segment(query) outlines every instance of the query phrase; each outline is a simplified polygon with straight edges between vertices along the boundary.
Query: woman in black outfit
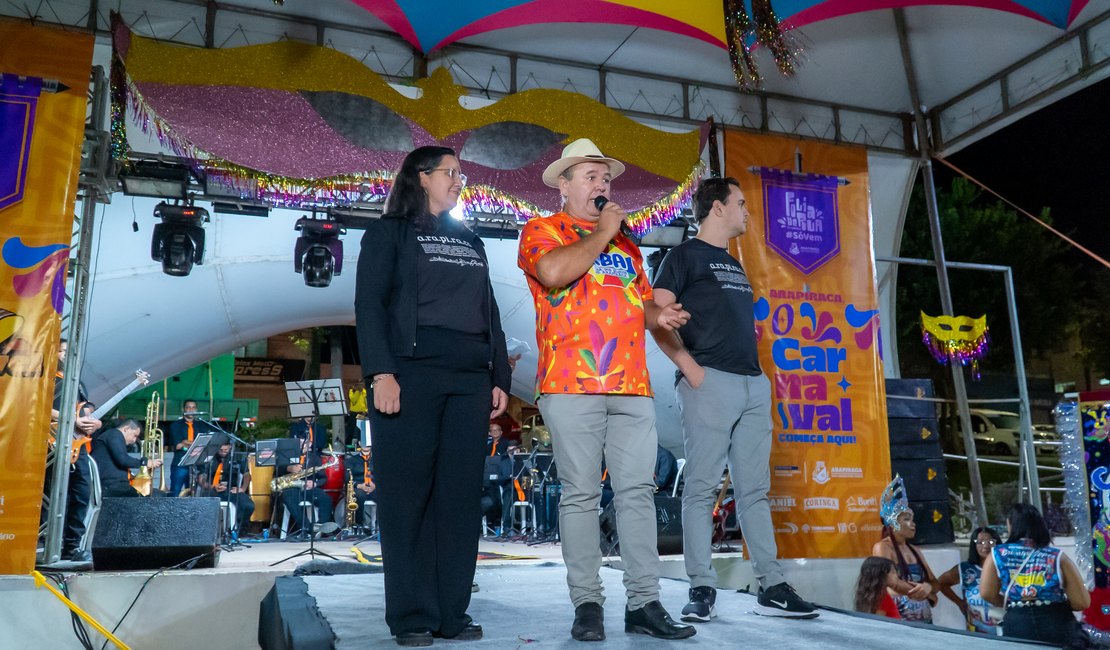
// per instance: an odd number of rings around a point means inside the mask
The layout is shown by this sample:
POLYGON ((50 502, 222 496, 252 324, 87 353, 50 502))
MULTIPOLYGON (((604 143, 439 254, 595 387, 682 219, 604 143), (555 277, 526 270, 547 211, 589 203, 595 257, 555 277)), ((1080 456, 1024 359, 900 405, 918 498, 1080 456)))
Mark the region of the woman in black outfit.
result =
POLYGON ((483 630, 467 615, 480 535, 482 474, 488 422, 507 407, 510 377, 505 340, 490 281, 488 263, 481 239, 447 213, 455 206, 466 179, 453 150, 442 147, 420 147, 408 155, 396 177, 381 219, 371 223, 363 237, 356 282, 356 321, 363 374, 374 399, 369 415, 374 436, 377 488, 383 498, 378 514, 385 573, 386 621, 400 646, 429 646, 435 637, 480 640, 483 630))

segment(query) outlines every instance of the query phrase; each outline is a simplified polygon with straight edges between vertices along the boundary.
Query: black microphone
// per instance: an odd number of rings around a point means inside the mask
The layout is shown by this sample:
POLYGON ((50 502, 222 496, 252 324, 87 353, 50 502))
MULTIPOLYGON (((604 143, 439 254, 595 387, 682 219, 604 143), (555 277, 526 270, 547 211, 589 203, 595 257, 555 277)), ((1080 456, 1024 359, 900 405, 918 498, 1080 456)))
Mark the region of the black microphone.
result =
MULTIPOLYGON (((609 201, 607 197, 603 195, 598 195, 593 201, 594 205, 600 212, 609 201)), ((632 237, 632 234, 626 222, 623 219, 620 225, 620 230, 626 237, 632 237)))

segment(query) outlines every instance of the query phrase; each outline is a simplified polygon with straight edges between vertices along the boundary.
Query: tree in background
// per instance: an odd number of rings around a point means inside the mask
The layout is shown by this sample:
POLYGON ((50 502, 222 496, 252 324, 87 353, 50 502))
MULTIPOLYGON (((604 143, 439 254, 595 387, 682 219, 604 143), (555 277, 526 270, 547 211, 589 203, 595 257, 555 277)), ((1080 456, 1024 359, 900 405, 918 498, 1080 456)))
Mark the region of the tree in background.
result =
MULTIPOLYGON (((938 188, 937 199, 946 257, 949 261, 972 262, 1012 267, 1023 351, 1027 361, 1066 348, 1070 335, 1082 329, 1083 298, 1092 266, 1069 245, 999 201, 986 198, 971 182, 956 177, 947 190, 938 188)), ((939 395, 952 398, 951 371, 935 362, 921 342, 920 311, 933 315, 942 314, 935 268, 903 266, 898 271, 897 306, 897 339, 902 377, 931 377, 939 395)), ((1011 373, 1014 369, 1011 331, 1002 274, 992 272, 948 270, 955 314, 977 317, 986 314, 992 340, 990 352, 980 364, 981 371, 1011 373)), ((903 234, 900 256, 930 259, 934 258, 923 191, 919 184, 910 198, 903 234)), ((1047 209, 1042 211, 1041 220, 1052 223, 1047 209)))

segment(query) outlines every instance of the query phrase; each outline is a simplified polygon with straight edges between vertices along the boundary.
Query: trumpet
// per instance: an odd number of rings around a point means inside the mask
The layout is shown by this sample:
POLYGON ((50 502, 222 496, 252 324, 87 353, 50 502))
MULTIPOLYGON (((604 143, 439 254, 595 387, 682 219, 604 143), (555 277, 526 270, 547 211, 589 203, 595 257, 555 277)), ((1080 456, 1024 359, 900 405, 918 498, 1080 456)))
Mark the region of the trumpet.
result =
MULTIPOLYGON (((161 402, 159 392, 154 392, 147 406, 144 423, 144 436, 142 444, 142 456, 151 461, 161 459, 164 446, 164 433, 158 426, 161 402)), ((133 486, 142 496, 150 496, 154 487, 152 470, 144 464, 134 479, 133 486)), ((164 492, 166 488, 165 474, 163 470, 160 474, 158 489, 164 492)))

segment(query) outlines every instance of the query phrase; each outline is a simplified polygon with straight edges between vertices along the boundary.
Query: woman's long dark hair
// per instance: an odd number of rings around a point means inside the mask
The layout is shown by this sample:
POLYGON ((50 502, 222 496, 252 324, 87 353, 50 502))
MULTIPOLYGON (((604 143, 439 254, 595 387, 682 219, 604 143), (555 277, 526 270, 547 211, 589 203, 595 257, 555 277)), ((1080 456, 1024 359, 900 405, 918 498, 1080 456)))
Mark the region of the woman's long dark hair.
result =
POLYGON ((1051 545, 1051 535, 1047 525, 1041 513, 1031 505, 1022 503, 1016 503, 1011 507, 1007 519, 1010 525, 1010 536, 1006 543, 1020 543, 1024 540, 1030 540, 1035 548, 1043 548, 1051 545))
POLYGON ((439 216, 429 213, 428 196, 420 182, 420 174, 437 168, 445 156, 456 156, 455 151, 447 147, 433 146, 422 146, 407 154, 394 180, 392 188, 384 203, 384 213, 400 217, 411 221, 418 232, 430 232, 436 229, 439 216))
MULTIPOLYGON (((898 543, 894 536, 893 529, 888 525, 883 525, 882 537, 890 539, 894 551, 897 558, 898 575, 902 579, 907 581, 911 580, 907 565, 902 554, 898 549, 898 543)), ((917 564, 922 567, 922 575, 927 581, 928 577, 925 571, 925 564, 921 556, 915 547, 907 541, 905 545, 911 552, 915 559, 917 564)))
POLYGON ((976 529, 972 532, 969 546, 968 557, 968 562, 973 565, 982 566, 982 559, 979 554, 977 548, 977 540, 980 533, 988 533, 997 545, 1002 540, 994 529, 984 526, 976 529))
POLYGON ((875 612, 881 600, 883 591, 886 587, 887 576, 894 567, 894 563, 889 558, 873 556, 865 559, 861 567, 855 590, 854 603, 854 610, 871 614, 875 612))

